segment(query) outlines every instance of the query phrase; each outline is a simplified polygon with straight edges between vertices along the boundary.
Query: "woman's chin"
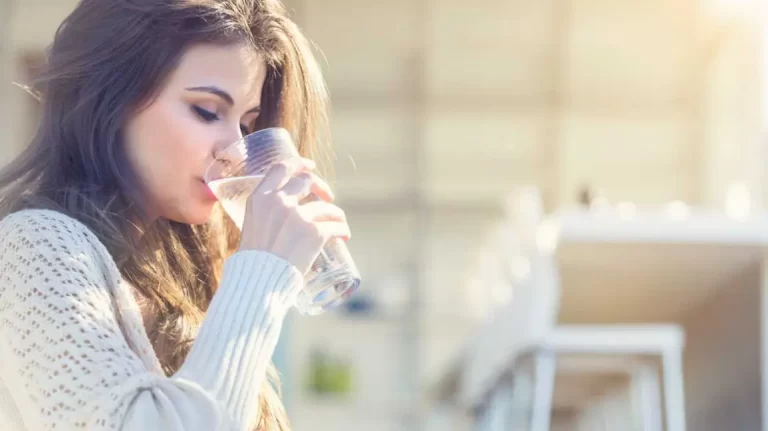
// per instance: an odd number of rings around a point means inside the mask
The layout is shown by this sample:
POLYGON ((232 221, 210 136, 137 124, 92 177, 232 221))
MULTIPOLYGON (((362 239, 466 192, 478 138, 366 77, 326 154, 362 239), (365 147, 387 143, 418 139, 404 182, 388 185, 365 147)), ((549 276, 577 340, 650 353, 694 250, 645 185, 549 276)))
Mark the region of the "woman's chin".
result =
POLYGON ((208 223, 213 214, 216 202, 211 202, 213 203, 202 205, 196 205, 192 207, 185 208, 180 211, 173 217, 169 217, 170 220, 180 223, 192 225, 202 225, 208 223))

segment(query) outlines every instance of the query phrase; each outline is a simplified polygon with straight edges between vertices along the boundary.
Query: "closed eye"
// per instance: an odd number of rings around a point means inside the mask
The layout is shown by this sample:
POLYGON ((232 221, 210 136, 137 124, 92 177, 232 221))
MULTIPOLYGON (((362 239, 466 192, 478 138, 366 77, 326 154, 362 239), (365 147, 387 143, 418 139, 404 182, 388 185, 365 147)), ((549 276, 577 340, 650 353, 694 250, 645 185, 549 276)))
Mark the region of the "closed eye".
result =
POLYGON ((209 123, 218 120, 219 116, 215 113, 207 110, 193 104, 192 110, 204 121, 209 123))
MULTIPOLYGON (((193 105, 192 108, 195 113, 204 121, 207 123, 211 123, 220 119, 218 115, 212 112, 195 105, 193 105)), ((251 133, 249 126, 240 123, 240 130, 243 137, 251 133)))

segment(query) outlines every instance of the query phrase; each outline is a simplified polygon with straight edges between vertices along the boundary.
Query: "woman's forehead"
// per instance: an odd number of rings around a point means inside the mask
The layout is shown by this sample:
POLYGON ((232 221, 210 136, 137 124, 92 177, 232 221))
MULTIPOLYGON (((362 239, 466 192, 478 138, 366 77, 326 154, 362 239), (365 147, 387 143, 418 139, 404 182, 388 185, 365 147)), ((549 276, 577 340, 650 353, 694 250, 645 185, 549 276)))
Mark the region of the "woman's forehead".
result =
POLYGON ((262 57, 246 44, 220 45, 201 44, 190 47, 183 56, 178 66, 171 76, 172 85, 180 86, 186 88, 192 86, 216 86, 230 94, 237 104, 253 102, 254 97, 258 101, 266 74, 266 65, 262 57))

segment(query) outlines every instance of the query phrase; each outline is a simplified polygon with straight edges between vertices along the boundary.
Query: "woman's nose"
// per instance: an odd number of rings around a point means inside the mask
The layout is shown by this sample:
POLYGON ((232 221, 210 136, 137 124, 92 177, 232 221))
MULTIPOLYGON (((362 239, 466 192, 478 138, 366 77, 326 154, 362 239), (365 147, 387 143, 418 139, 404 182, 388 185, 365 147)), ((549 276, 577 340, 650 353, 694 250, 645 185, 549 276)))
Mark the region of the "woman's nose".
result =
POLYGON ((208 174, 209 180, 211 175, 221 178, 226 176, 235 175, 235 171, 242 169, 245 155, 245 151, 242 133, 239 128, 235 131, 219 138, 213 146, 211 155, 212 161, 208 174))
POLYGON ((238 127, 231 128, 231 130, 227 130, 227 133, 222 133, 222 135, 218 137, 213 147, 213 151, 214 159, 220 159, 217 155, 226 153, 229 148, 237 144, 243 137, 242 131, 240 129, 239 124, 238 127))

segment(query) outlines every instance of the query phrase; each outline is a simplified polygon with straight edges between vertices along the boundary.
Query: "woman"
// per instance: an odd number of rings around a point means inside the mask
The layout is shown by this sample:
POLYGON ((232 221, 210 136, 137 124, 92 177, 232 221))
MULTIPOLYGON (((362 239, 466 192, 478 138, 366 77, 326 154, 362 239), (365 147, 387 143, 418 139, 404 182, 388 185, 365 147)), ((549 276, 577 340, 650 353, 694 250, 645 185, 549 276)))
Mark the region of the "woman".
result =
POLYGON ((350 233, 342 211, 334 205, 327 185, 314 174, 314 164, 308 158, 274 166, 250 198, 241 239, 216 206, 215 198, 201 178, 217 153, 243 135, 264 127, 281 126, 290 130, 303 157, 313 156, 324 136, 326 91, 308 44, 277 0, 82 0, 58 30, 37 88, 42 100, 43 118, 30 147, 0 175, 0 416, 4 430, 285 430, 289 428, 277 391, 266 375, 274 373, 269 363, 285 315, 302 286, 302 277, 328 238, 348 238, 350 233), (311 192, 324 198, 313 203, 298 205, 311 192))

